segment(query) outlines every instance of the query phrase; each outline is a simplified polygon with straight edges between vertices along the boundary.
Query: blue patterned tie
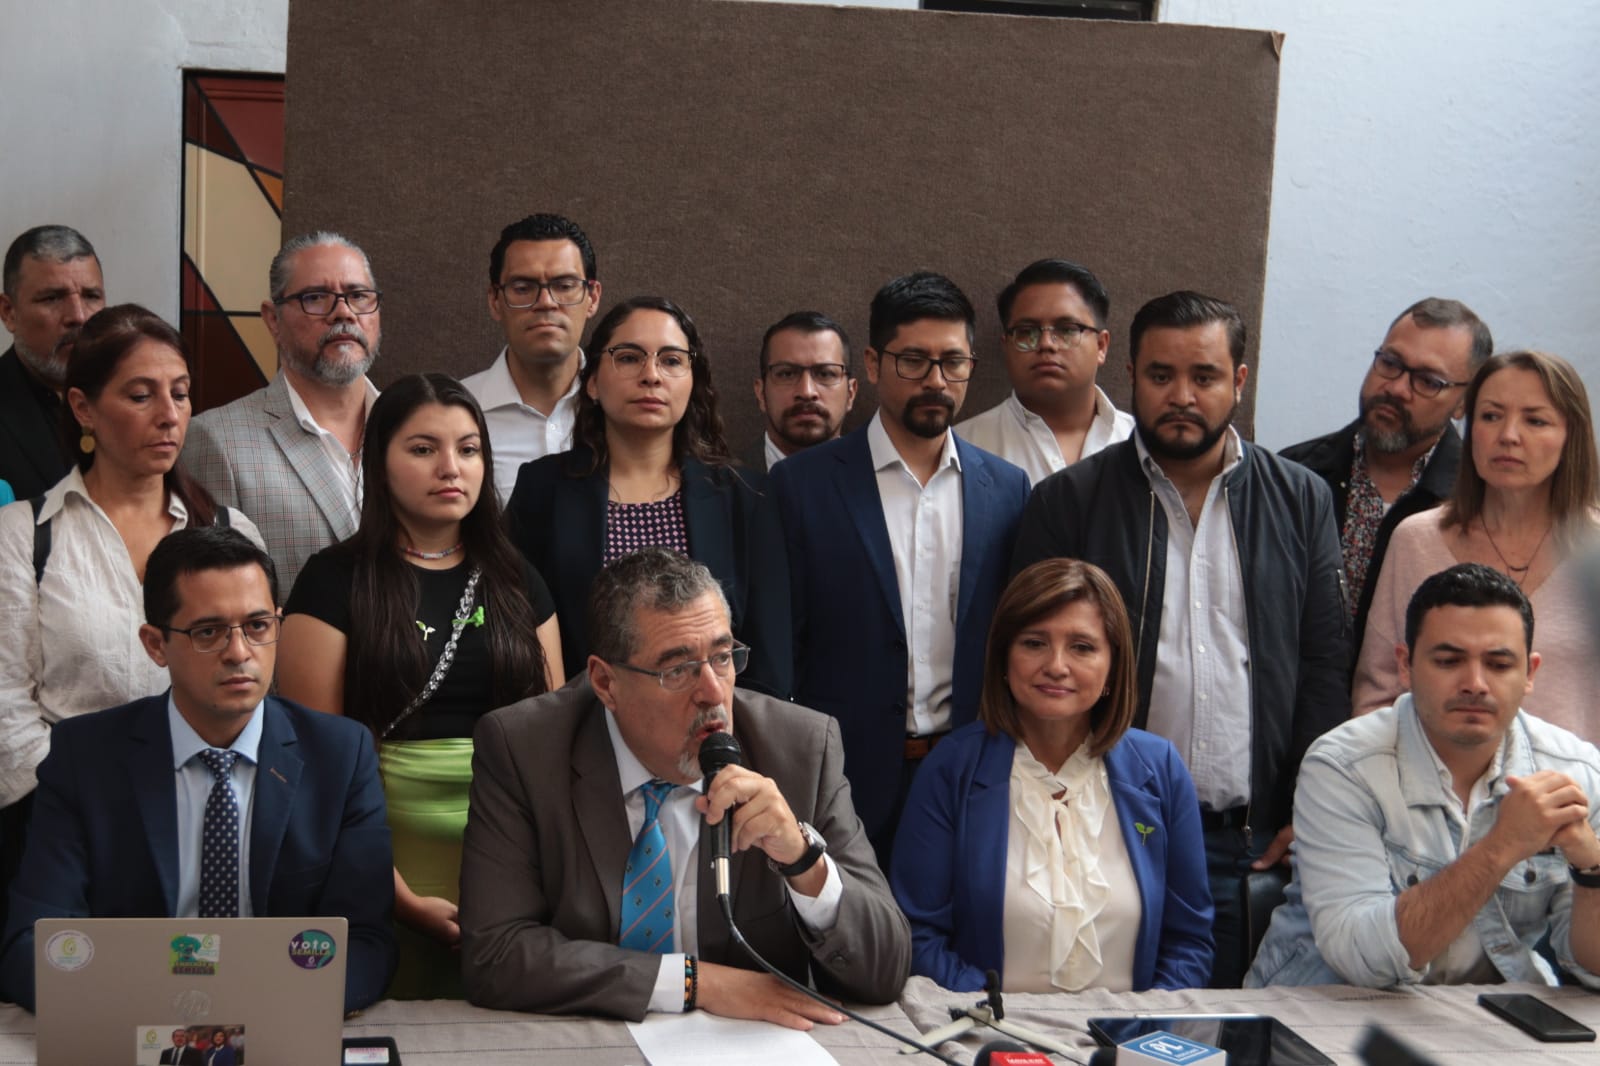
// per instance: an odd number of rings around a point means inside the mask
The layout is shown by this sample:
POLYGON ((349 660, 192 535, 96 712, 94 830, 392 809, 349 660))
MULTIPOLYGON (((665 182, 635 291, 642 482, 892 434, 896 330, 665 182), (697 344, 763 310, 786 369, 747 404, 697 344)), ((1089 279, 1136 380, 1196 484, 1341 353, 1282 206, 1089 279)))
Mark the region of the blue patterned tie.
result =
POLYGON ((673 892, 670 857, 659 819, 661 803, 675 786, 668 782, 653 779, 640 787, 645 803, 644 822, 628 856, 625 872, 621 906, 619 946, 633 950, 661 953, 669 952, 673 945, 673 892))
POLYGON ((214 782, 204 810, 198 913, 200 917, 237 917, 239 910, 239 811, 230 780, 230 771, 239 754, 231 750, 205 749, 197 754, 213 774, 214 782))

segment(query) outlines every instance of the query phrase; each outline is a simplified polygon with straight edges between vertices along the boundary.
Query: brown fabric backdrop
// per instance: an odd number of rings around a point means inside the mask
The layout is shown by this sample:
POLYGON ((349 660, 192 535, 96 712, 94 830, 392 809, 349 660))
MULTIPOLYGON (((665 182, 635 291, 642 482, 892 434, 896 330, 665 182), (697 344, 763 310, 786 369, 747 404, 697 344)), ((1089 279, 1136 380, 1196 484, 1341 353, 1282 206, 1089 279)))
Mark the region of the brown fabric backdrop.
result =
MULTIPOLYGON (((469 4, 390 0, 299 3, 289 13, 285 235, 323 227, 345 232, 368 250, 385 297, 379 385, 403 373, 435 368, 463 376, 488 364, 503 342, 485 307, 488 252, 504 224, 538 210, 574 218, 594 242, 606 306, 645 291, 674 298, 696 318, 713 364, 730 441, 737 453, 760 432, 750 386, 763 329, 792 309, 830 312, 850 330, 859 361, 871 296, 888 278, 923 267, 949 274, 979 307, 978 368, 962 415, 976 414, 1006 394, 993 297, 1023 264, 1050 254, 1077 259, 1095 270, 1112 294, 1112 351, 1100 380, 1120 406, 1128 401, 1126 323, 1148 297, 1188 287, 1235 301, 1250 326, 1254 366, 1264 283, 1279 63, 1271 33, 1197 27, 702 0, 477 0, 469 4)), ((1254 376, 1237 422, 1247 435, 1253 423, 1254 376)), ((872 410, 871 387, 864 387, 855 422, 872 410)))

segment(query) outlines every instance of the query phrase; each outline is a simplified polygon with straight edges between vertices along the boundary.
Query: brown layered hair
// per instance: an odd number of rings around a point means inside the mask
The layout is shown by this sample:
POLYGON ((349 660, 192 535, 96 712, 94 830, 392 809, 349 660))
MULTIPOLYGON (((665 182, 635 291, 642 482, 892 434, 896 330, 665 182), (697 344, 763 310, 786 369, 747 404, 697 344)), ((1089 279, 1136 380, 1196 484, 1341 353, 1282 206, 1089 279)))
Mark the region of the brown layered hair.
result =
POLYGON ((1472 441, 1478 397, 1486 380, 1505 369, 1526 369, 1539 377, 1552 404, 1566 422, 1567 435, 1559 462, 1551 478, 1550 507, 1554 539, 1565 551, 1575 548, 1592 525, 1600 499, 1600 461, 1596 454, 1596 440, 1588 394, 1578 372, 1560 356, 1532 350, 1520 350, 1492 355, 1475 373, 1464 398, 1467 455, 1459 465, 1453 497, 1443 507, 1440 524, 1446 529, 1457 525, 1464 531, 1482 515, 1487 485, 1471 457, 1472 441))
POLYGON ((1022 633, 1076 602, 1089 602, 1099 610, 1112 658, 1107 680, 1108 691, 1090 710, 1089 754, 1099 757, 1112 748, 1131 725, 1137 704, 1137 686, 1131 628, 1123 600, 1114 583, 1102 569, 1076 559, 1058 558, 1037 562, 1015 575, 1001 596, 991 623, 985 657, 979 717, 991 734, 1002 732, 1021 740, 1022 721, 1006 677, 1011 647, 1022 633))

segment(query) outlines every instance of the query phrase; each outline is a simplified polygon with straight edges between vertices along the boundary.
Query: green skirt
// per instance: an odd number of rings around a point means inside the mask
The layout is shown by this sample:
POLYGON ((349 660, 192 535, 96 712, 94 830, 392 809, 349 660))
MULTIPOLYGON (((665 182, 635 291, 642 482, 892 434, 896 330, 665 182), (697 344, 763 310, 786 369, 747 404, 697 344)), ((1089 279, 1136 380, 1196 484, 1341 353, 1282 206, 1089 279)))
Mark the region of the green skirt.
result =
MULTIPOLYGON (((415 894, 458 901, 462 840, 467 817, 473 745, 470 738, 382 743, 379 754, 396 868, 415 894)), ((399 967, 388 992, 389 999, 464 999, 458 952, 396 921, 400 955, 399 967)))

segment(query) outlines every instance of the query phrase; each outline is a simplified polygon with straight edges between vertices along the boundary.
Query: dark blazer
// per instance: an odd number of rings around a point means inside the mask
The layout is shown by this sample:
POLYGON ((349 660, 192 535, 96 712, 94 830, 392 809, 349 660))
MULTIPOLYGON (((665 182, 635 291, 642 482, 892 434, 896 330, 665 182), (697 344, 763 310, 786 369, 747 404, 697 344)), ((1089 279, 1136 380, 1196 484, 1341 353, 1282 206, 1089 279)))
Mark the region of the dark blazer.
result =
MULTIPOLYGON (((50 753, 39 767, 31 827, 20 871, 12 885, 4 951, 0 958, 0 994, 32 1011, 34 1002, 34 923, 37 918, 173 916, 178 892, 177 804, 166 693, 100 712, 62 720, 53 728, 50 753)), ((368 731, 354 722, 269 696, 265 703, 251 819, 250 894, 256 916, 344 916, 349 924, 345 1009, 358 1009, 380 999, 398 958, 391 923, 393 904, 392 850, 376 756, 368 731)))
POLYGON ((173 1066, 204 1066, 203 1053, 197 1048, 192 1045, 187 1045, 181 1049, 173 1046, 163 1050, 159 1059, 159 1064, 173 1064, 173 1066))
MULTIPOLYGON (((635 1020, 644 1018, 660 966, 660 955, 618 948, 622 873, 632 842, 615 757, 601 707, 586 680, 485 715, 475 732, 471 800, 463 848, 460 907, 463 976, 469 1001, 484 1007, 550 1013, 596 1013, 635 1020)), ((797 919, 785 884, 755 847, 733 855, 731 885, 735 920, 748 941, 770 962, 800 982, 813 977, 819 990, 854 1002, 887 1003, 898 997, 909 970, 911 937, 851 805, 836 722, 806 709, 741 689, 733 693, 731 721, 748 767, 773 779, 796 817, 818 829, 840 874, 843 890, 835 928, 814 936, 797 919)), ((697 885, 698 957, 710 962, 754 970, 754 963, 730 940, 708 868, 710 831, 702 831, 697 885)))
MULTIPOLYGON (((913 972, 955 991, 982 991, 987 970, 1004 971, 1004 919, 1008 841, 1012 806, 1008 790, 1016 742, 1004 732, 991 736, 979 722, 956 731, 929 755, 914 781, 893 851, 891 884, 913 930, 913 972)), ((1191 778, 1175 748, 1163 738, 1132 729, 1104 757, 1116 816, 1141 897, 1142 911, 1133 967, 1133 990, 1205 988, 1213 965, 1212 906, 1199 808, 1191 778)))
MULTIPOLYGON (((1379 524, 1364 584, 1358 595, 1351 646, 1355 653, 1360 650, 1372 597, 1391 536, 1398 523, 1411 515, 1437 506, 1452 495, 1463 446, 1462 440, 1453 425, 1447 425, 1416 485, 1396 500, 1379 524)), ((1338 431, 1285 448, 1278 453, 1282 457, 1300 463, 1322 478, 1331 487, 1334 503, 1334 522, 1342 538, 1355 452, 1354 441, 1361 424, 1359 419, 1338 431)))
MULTIPOLYGON (((843 437, 796 454, 773 468, 770 476, 788 544, 795 627, 795 694, 798 702, 839 718, 857 809, 874 840, 886 833, 897 798, 906 731, 907 637, 894 562, 865 425, 843 437)), ((963 523, 953 671, 953 726, 974 720, 981 688, 984 648, 995 605, 1008 580, 1009 560, 1028 492, 1027 474, 1005 461, 955 437, 962 470, 963 523)))
POLYGON ((42 406, 37 397, 38 385, 28 376, 13 346, 0 357, 0 480, 9 483, 17 500, 28 499, 42 494, 67 474, 71 460, 61 444, 59 414, 42 406))
MULTIPOLYGON (((708 567, 721 584, 727 598, 735 637, 752 648, 748 665, 739 684, 786 699, 791 694, 792 666, 789 579, 776 509, 766 491, 766 476, 760 472, 709 467, 690 456, 682 461, 682 493, 690 556, 708 567)), ((609 481, 604 466, 585 474, 592 453, 581 447, 523 464, 506 510, 513 542, 545 579, 555 602, 568 678, 584 673, 589 652, 587 604, 593 579, 601 571, 604 552, 609 481)))

